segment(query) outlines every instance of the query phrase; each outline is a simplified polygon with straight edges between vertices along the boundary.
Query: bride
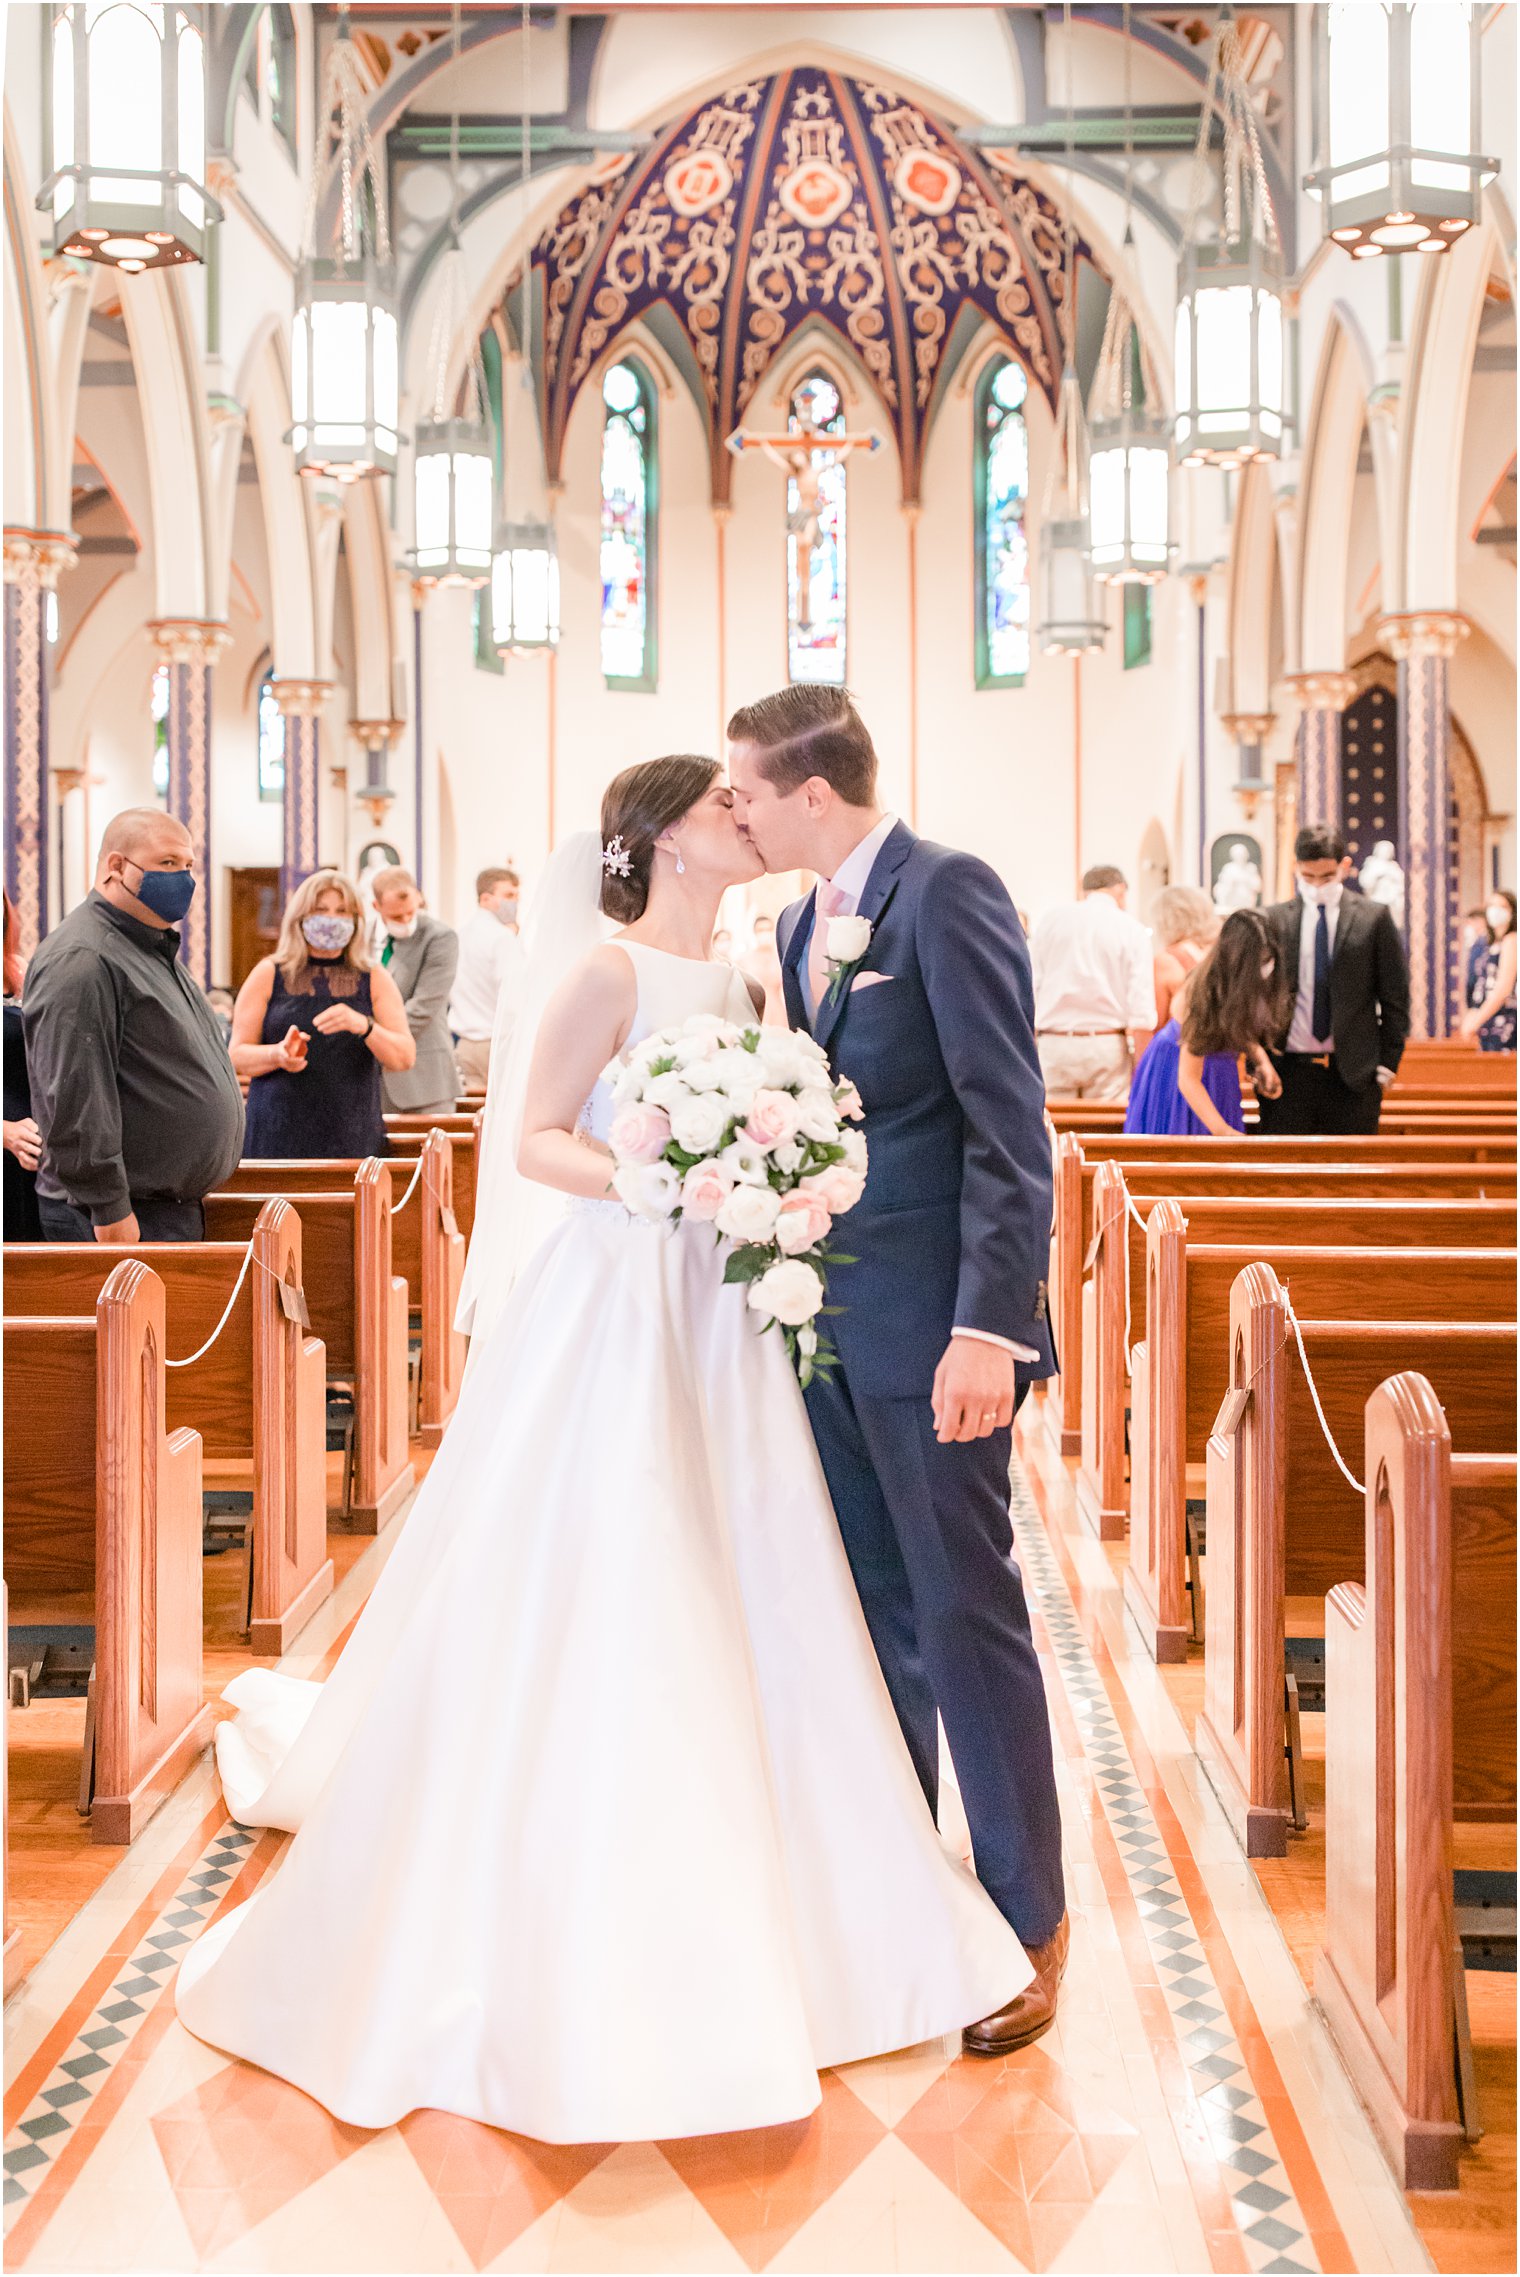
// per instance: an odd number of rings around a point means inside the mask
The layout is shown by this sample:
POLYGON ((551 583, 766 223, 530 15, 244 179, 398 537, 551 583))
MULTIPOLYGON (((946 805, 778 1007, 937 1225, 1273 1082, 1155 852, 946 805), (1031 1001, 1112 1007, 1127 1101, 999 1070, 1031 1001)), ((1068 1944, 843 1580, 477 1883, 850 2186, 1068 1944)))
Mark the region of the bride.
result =
POLYGON ((713 760, 672 756, 626 770, 604 797, 601 838, 555 860, 571 923, 589 947, 546 1001, 526 1082, 517 1159, 526 1178, 573 1198, 487 1326, 478 1300, 472 1363, 457 1412, 348 1645, 324 1685, 252 1670, 228 1689, 239 1716, 217 1730, 221 1781, 238 1820, 296 1832, 268 1882, 205 1933, 178 1974, 179 2016, 201 2039, 290 2080, 350 2125, 380 2127, 431 2106, 550 2142, 641 2140, 750 2129, 802 2118, 820 2103, 819 2069, 924 2041, 995 2011, 1031 1978, 1023 1947, 969 1871, 939 1840, 875 1658, 791 1369, 779 1337, 759 1334, 708 1227, 638 1222, 610 1195, 610 1097, 599 1071, 642 1035, 701 1013, 755 1019, 745 981, 709 953, 721 893, 760 872, 713 760), (626 878, 604 869, 600 848, 618 838, 630 861, 626 878), (598 941, 597 894, 624 931, 598 941))

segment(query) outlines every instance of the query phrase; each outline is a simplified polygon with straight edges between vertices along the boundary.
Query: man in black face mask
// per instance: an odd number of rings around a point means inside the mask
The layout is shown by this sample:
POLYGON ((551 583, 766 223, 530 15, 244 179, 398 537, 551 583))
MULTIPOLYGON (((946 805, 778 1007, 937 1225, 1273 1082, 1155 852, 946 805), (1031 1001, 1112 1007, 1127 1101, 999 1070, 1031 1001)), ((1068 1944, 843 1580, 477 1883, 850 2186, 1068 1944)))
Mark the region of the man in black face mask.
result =
POLYGON ((128 1244, 204 1237, 203 1197, 228 1175, 241 1155, 244 1114, 239 1085, 214 1014, 179 958, 178 930, 196 891, 190 835, 179 822, 156 808, 134 808, 117 815, 104 830, 94 890, 41 944, 28 969, 24 1027, 35 1118, 44 1137, 37 1196, 46 1238, 128 1244))

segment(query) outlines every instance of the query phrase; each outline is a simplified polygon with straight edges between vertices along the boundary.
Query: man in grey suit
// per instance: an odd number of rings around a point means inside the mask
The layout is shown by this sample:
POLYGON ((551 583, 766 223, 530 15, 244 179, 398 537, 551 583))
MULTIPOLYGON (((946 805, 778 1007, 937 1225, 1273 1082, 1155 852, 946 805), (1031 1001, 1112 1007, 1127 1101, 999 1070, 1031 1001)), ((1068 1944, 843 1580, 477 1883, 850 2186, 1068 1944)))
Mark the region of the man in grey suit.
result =
POLYGON ((374 882, 374 906, 385 931, 379 957, 398 987, 416 1045, 416 1060, 408 1071, 386 1074, 382 1088, 387 1111, 448 1112, 454 1109, 458 1087, 447 1009, 459 955, 458 934, 426 912, 416 880, 402 868, 380 871, 374 882))

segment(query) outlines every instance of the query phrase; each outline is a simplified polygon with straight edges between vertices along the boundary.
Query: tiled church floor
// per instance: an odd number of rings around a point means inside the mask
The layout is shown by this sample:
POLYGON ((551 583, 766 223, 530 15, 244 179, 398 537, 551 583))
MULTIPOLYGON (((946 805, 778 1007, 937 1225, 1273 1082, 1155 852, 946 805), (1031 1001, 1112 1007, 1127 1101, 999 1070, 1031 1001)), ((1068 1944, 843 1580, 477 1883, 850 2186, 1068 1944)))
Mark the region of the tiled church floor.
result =
MULTIPOLYGON (((822 2107, 808 2123, 752 2136, 553 2150, 432 2112, 372 2135, 336 2123, 300 2093, 200 2046, 177 2023, 168 1989, 176 1958, 201 1924, 271 1869, 280 1841, 231 1826, 204 1765, 88 1900, 7 2011, 6 2216, 8 2266, 33 2270, 1232 2270, 1422 2270, 1430 2261, 1326 2039, 1273 1914, 1196 1772, 1184 1726, 1156 1669, 1130 1652, 1109 1561, 1075 1521, 1064 1467, 1032 1430, 1023 1445, 1015 1511, 1055 1721, 1073 1916, 1072 1956, 1056 2030, 1005 2064, 970 2063, 947 2041, 827 2075, 822 2107)), ((395 1535, 359 1558, 286 1665, 305 1674, 331 1661, 395 1535)))

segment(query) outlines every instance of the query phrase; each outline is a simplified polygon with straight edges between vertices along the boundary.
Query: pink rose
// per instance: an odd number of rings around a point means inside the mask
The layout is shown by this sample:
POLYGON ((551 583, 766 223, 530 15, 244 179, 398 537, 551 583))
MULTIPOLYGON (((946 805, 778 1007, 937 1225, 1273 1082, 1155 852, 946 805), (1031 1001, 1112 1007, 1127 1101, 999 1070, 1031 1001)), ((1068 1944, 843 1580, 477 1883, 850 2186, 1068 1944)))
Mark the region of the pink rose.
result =
POLYGON ((831 1165, 809 1176, 798 1189, 798 1195, 815 1195, 833 1217, 841 1215, 855 1206, 864 1191, 865 1180, 863 1175, 844 1163, 831 1165))
POLYGON ((735 1183, 734 1176, 727 1166, 717 1160, 706 1160, 694 1164, 687 1172, 682 1186, 681 1205, 685 1215, 696 1220, 709 1221, 715 1218, 733 1190, 735 1183))
POLYGON ((620 1161, 643 1164, 655 1162, 661 1157, 671 1135, 670 1118, 663 1109, 644 1103, 633 1103, 621 1110, 611 1125, 610 1144, 615 1155, 620 1161))
POLYGON ((776 1224, 775 1239, 783 1254, 796 1255, 824 1240, 832 1228, 832 1214, 818 1190, 800 1187, 783 1200, 776 1224))
POLYGON ((798 1128, 798 1108, 790 1094, 774 1089, 761 1089, 756 1093, 743 1128, 743 1134, 750 1144, 762 1151, 768 1151, 794 1137, 798 1128))

